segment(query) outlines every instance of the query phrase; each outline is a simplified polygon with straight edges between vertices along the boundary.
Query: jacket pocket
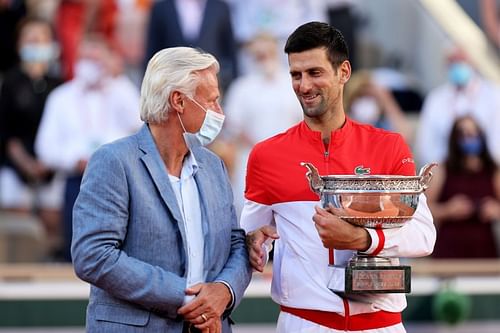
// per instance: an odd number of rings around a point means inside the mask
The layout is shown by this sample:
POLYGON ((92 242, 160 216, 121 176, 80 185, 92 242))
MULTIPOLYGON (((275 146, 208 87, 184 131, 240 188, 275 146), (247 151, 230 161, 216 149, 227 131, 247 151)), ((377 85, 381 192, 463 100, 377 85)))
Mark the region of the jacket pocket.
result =
POLYGON ((145 326, 148 324, 150 317, 150 312, 145 310, 134 308, 105 304, 96 304, 94 309, 95 317, 96 321, 102 321, 125 324, 129 325, 138 326, 145 326))

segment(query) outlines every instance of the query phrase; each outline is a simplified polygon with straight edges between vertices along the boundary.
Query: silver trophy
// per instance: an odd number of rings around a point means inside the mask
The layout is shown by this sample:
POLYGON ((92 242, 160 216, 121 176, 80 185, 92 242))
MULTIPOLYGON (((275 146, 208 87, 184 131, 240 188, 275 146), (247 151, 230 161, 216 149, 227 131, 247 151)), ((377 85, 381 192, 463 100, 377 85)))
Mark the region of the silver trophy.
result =
MULTIPOLYGON (((330 175, 320 176, 315 166, 310 163, 300 163, 308 169, 306 176, 312 190, 320 196, 322 206, 343 220, 357 226, 380 229, 397 228, 401 227, 411 219, 418 205, 420 194, 428 188, 432 175, 431 170, 438 164, 434 163, 423 166, 418 176, 368 175, 330 175)), ((411 289, 411 266, 393 265, 390 258, 378 256, 373 256, 357 253, 349 261, 340 286, 338 282, 330 285, 329 288, 336 292, 344 292, 348 294, 371 293, 409 293, 411 289)))

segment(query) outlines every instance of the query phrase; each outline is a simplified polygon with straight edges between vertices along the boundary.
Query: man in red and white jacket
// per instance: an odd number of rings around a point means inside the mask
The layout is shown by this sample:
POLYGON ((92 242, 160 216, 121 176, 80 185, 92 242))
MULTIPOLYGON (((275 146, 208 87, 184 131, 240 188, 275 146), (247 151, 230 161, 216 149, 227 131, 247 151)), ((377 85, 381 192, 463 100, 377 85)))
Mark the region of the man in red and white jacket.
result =
POLYGON ((329 264, 344 267, 355 251, 392 258, 396 264, 399 257, 418 257, 428 255, 432 252, 436 236, 433 220, 424 195, 419 197, 419 205, 412 219, 399 229, 369 229, 351 225, 319 207, 318 196, 311 191, 305 176, 306 169, 299 162, 312 162, 321 174, 362 174, 415 175, 415 165, 409 148, 400 135, 355 122, 346 117, 342 102, 344 86, 351 74, 347 47, 339 31, 325 23, 311 22, 298 27, 289 37, 285 49, 288 57, 293 88, 302 106, 305 120, 286 131, 257 144, 252 151, 248 163, 245 195, 246 201, 241 218, 241 225, 246 229, 251 263, 256 270, 263 271, 269 243, 276 238, 273 267, 272 299, 282 306, 276 332, 405 332, 401 319, 401 312, 406 306, 405 294, 368 294, 350 298, 332 292, 327 285, 344 271, 332 269, 329 264))

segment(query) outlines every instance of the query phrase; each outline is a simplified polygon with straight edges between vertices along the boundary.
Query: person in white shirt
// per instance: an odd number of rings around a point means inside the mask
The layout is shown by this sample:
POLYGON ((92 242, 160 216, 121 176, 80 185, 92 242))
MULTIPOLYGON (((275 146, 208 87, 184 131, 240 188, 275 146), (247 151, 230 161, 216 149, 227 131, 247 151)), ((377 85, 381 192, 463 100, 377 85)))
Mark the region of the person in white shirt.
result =
POLYGON ((418 164, 425 164, 431 162, 442 162, 447 155, 448 137, 455 119, 467 115, 471 116, 476 119, 485 133, 490 152, 496 162, 500 164, 500 87, 493 83, 481 77, 475 70, 464 51, 455 47, 447 56, 448 70, 448 82, 432 90, 425 99, 419 122, 416 138, 416 160, 418 164))
POLYGON ((35 142, 35 150, 41 160, 50 167, 66 175, 66 187, 64 192, 63 223, 64 244, 63 255, 65 260, 70 261, 69 248, 71 241, 71 235, 72 207, 78 193, 82 176, 89 158, 98 147, 103 144, 132 133, 138 129, 141 124, 138 111, 139 105, 139 93, 133 84, 124 77, 112 75, 109 60, 113 58, 111 52, 104 39, 97 35, 90 35, 83 39, 79 49, 79 58, 75 66, 75 75, 74 79, 60 86, 49 95, 35 142))
POLYGON ((235 196, 235 205, 238 213, 241 212, 244 200, 243 195, 247 160, 252 147, 258 142, 281 132, 301 120, 301 112, 300 105, 290 87, 290 78, 286 67, 281 64, 278 54, 278 42, 275 37, 267 33, 259 33, 249 42, 246 48, 254 62, 253 69, 250 73, 237 78, 229 87, 224 102, 227 115, 227 134, 237 147, 235 168, 231 178, 235 196), (264 116, 267 121, 262 121, 264 116))

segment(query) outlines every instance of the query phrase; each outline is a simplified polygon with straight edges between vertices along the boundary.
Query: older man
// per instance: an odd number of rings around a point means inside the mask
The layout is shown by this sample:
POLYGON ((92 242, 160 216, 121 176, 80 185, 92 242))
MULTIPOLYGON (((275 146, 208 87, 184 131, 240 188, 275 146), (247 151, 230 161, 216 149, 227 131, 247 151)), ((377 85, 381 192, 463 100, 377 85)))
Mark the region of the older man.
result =
POLYGON ((90 159, 74 210, 74 229, 72 251, 76 271, 79 277, 92 284, 87 316, 87 330, 93 332, 231 332, 228 317, 230 312, 240 301, 252 275, 247 256, 244 233, 239 227, 232 203, 233 199, 225 168, 220 159, 204 147, 216 137, 221 128, 224 118, 219 102, 219 92, 217 76, 219 65, 213 56, 191 48, 179 47, 159 51, 149 62, 141 89, 141 119, 146 123, 137 134, 103 146, 90 159))

